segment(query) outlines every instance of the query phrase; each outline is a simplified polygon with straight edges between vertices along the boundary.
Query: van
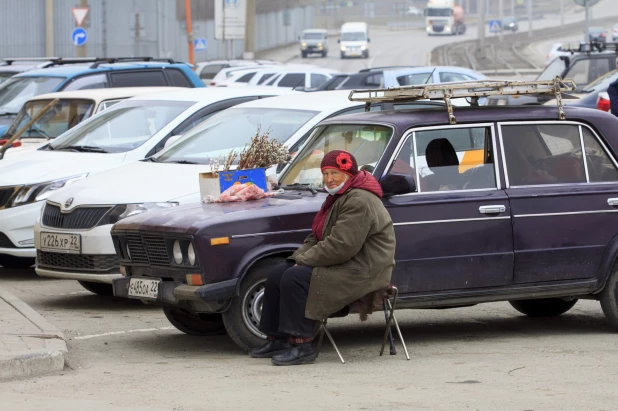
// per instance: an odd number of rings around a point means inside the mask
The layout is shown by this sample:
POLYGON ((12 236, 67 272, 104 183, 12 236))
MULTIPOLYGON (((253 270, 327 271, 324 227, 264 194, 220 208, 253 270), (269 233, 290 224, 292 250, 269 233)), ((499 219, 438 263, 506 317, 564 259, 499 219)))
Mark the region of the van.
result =
POLYGON ((347 57, 356 57, 369 58, 369 47, 368 43, 370 43, 368 25, 364 22, 356 22, 354 23, 344 23, 341 28, 341 33, 339 43, 340 44, 341 58, 343 59, 347 57))
POLYGON ((328 34, 327 30, 321 29, 310 29, 302 32, 301 36, 299 36, 301 55, 302 58, 306 58, 310 54, 314 53, 319 54, 323 57, 326 57, 328 53, 328 34))

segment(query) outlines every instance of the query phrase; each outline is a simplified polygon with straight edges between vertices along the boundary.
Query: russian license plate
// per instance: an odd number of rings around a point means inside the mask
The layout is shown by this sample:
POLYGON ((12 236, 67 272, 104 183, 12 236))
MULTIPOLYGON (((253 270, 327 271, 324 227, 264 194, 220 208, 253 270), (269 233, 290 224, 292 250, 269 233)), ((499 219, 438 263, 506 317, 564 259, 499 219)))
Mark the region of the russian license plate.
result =
POLYGON ((64 234, 45 232, 40 233, 40 245, 42 251, 50 251, 60 253, 66 253, 81 254, 81 235, 77 234, 64 234))
POLYGON ((158 297, 159 285, 161 281, 160 279, 153 279, 131 278, 130 280, 128 294, 129 297, 135 297, 155 299, 158 297))

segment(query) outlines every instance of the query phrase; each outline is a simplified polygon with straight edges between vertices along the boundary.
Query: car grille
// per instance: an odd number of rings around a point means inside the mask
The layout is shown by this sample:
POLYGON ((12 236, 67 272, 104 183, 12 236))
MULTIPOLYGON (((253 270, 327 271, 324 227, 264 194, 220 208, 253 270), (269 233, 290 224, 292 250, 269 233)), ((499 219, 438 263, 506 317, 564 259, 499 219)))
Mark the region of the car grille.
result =
POLYGON ((46 204, 43 214, 42 221, 43 225, 48 227, 68 229, 89 229, 95 227, 99 221, 110 209, 110 207, 91 207, 77 208, 69 213, 62 213, 60 207, 52 204, 46 204))
POLYGON ((42 267, 67 270, 68 271, 74 271, 79 270, 81 271, 106 272, 119 267, 117 255, 93 255, 73 254, 55 253, 51 252, 37 251, 37 265, 42 267))
POLYGON ((0 188, 0 208, 2 208, 6 206, 11 198, 15 192, 15 187, 11 187, 7 188, 6 187, 4 188, 0 188))
POLYGON ((164 237, 160 235, 152 234, 147 234, 136 232, 131 233, 127 233, 126 236, 127 245, 131 261, 136 264, 145 264, 157 266, 170 266, 170 261, 165 242, 164 237))
POLYGON ((0 248, 17 248, 5 234, 0 232, 0 248))

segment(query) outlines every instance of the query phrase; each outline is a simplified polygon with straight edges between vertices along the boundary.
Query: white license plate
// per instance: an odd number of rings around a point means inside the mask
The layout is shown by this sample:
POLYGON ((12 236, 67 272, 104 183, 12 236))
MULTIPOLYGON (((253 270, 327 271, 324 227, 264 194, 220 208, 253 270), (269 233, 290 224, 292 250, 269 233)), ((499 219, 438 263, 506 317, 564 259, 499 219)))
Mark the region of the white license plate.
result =
POLYGON ((137 297, 146 298, 157 299, 158 295, 159 285, 161 281, 160 279, 151 279, 131 278, 130 280, 128 294, 129 297, 137 297))
POLYGON ((81 253, 81 235, 77 234, 64 234, 45 232, 40 233, 40 246, 42 251, 51 251, 61 253, 72 253, 77 254, 81 253))

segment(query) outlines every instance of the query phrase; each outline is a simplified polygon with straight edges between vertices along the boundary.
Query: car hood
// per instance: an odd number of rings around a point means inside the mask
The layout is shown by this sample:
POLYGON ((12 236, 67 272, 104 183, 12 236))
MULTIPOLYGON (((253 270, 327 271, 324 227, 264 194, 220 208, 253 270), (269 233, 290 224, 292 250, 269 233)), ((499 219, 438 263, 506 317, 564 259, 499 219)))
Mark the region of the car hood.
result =
POLYGON ((277 220, 278 231, 289 230, 306 230, 310 225, 310 221, 319 209, 326 196, 321 193, 313 195, 307 191, 291 191, 278 196, 254 201, 214 204, 195 203, 177 207, 153 211, 124 219, 115 225, 113 230, 148 230, 160 232, 178 233, 194 235, 199 231, 212 235, 223 234, 228 236, 261 233, 272 231, 272 221, 277 220))
POLYGON ((80 205, 108 205, 156 202, 178 201, 182 204, 200 201, 199 188, 199 173, 211 171, 209 165, 193 165, 166 163, 156 163, 145 161, 138 161, 100 173, 89 178, 72 184, 60 192, 49 197, 49 201, 63 204, 67 198, 73 197, 73 207, 80 205))
POLYGON ((93 173, 109 169, 121 165, 126 155, 125 153, 111 154, 88 153, 53 151, 33 151, 23 155, 18 155, 3 159, 0 163, 0 186, 9 186, 45 182, 86 173, 93 173))
POLYGON ((367 41, 349 41, 341 40, 341 44, 346 46, 347 47, 355 47, 360 46, 367 45, 367 41))
POLYGON ((47 144, 49 142, 45 139, 19 139, 22 145, 18 147, 11 148, 5 152, 4 158, 11 158, 15 156, 19 156, 30 153, 47 144))

